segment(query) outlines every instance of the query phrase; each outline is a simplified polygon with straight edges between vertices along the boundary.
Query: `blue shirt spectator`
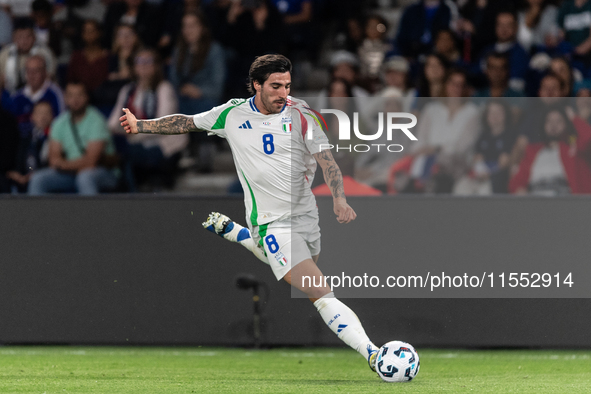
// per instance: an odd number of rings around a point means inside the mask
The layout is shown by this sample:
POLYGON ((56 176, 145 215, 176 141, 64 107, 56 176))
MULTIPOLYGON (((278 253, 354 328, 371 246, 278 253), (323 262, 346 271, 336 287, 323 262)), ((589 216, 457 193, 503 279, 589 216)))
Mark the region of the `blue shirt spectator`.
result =
POLYGON ((398 32, 395 39, 395 49, 396 53, 406 57, 411 57, 416 58, 418 55, 430 52, 436 31, 449 28, 452 21, 457 14, 457 8, 452 4, 442 0, 421 0, 418 3, 411 5, 404 10, 399 26, 398 32))
POLYGON ((494 45, 487 47, 483 52, 479 66, 482 72, 486 65, 485 61, 491 52, 495 52, 506 55, 509 60, 509 87, 519 92, 523 92, 525 88, 525 80, 530 59, 528 54, 516 40, 517 26, 517 21, 514 14, 506 12, 502 12, 497 17, 496 31, 497 41, 494 45))
POLYGON ((64 109, 64 104, 61 89, 48 78, 44 58, 40 55, 34 55, 27 60, 26 67, 26 74, 27 84, 12 97, 13 103, 13 112, 17 118, 22 137, 27 137, 32 129, 32 124, 30 120, 30 116, 36 103, 42 101, 46 101, 51 105, 54 116, 58 116, 64 109))
POLYGON ((9 92, 4 89, 0 89, 0 108, 1 108, 9 112, 14 112, 13 105, 13 101, 9 93, 9 92))
POLYGON ((487 56, 486 63, 486 69, 485 73, 488 81, 488 87, 478 90, 472 97, 522 97, 523 93, 510 88, 508 84, 510 72, 509 67, 509 60, 507 56, 499 53, 492 52, 487 56))

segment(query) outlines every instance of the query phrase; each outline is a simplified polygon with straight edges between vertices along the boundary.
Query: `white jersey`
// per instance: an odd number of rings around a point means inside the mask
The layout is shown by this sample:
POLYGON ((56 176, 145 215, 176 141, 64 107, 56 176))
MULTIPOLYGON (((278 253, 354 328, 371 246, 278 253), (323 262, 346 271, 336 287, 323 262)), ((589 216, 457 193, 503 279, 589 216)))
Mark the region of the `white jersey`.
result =
POLYGON ((286 104, 280 113, 267 115, 262 114, 255 105, 253 97, 249 99, 233 99, 206 112, 194 115, 194 122, 197 128, 227 139, 231 148, 238 176, 244 191, 247 220, 251 228, 282 219, 307 213, 316 210, 316 202, 310 187, 316 168, 316 161, 312 155, 328 148, 328 139, 323 131, 317 114, 312 111, 304 101, 288 97, 286 104))

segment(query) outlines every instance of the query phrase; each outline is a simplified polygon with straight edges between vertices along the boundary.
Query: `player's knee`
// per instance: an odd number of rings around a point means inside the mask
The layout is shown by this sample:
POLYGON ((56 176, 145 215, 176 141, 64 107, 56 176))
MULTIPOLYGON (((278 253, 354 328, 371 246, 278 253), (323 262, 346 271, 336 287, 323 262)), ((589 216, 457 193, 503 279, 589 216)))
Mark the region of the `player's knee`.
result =
POLYGON ((292 283, 291 271, 292 270, 288 271, 284 277, 283 276, 284 281, 291 285, 292 283))
POLYGON ((313 287, 304 290, 306 294, 311 300, 313 299, 315 300, 323 297, 331 292, 331 289, 328 287, 321 287, 315 288, 317 287, 313 287))

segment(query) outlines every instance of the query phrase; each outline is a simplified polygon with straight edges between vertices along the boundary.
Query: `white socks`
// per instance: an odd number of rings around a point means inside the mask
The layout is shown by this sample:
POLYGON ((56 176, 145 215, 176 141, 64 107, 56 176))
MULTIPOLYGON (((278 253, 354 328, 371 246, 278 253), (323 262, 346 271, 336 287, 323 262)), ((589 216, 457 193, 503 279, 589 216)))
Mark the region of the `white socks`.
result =
MULTIPOLYGON (((345 343, 361 354, 366 360, 371 352, 378 349, 370 340, 364 330, 361 323, 355 313, 348 307, 339 300, 334 297, 334 293, 330 292, 313 303, 323 320, 334 333, 345 343)), ((228 240, 239 243, 254 254, 258 258, 262 261, 268 264, 268 262, 264 251, 256 245, 248 229, 233 221, 233 228, 227 229, 227 233, 222 236, 228 240)))
MULTIPOLYGON (((264 251, 259 247, 255 243, 251 236, 248 238, 238 242, 243 246, 254 254, 258 259, 267 264, 268 264, 268 261, 264 251)), ((245 228, 245 230, 249 231, 249 230, 245 228)))
POLYGON ((341 340, 361 354, 367 360, 370 352, 378 349, 370 340, 364 330, 361 323, 355 313, 338 299, 334 298, 334 293, 332 292, 313 302, 324 321, 328 326, 341 340))

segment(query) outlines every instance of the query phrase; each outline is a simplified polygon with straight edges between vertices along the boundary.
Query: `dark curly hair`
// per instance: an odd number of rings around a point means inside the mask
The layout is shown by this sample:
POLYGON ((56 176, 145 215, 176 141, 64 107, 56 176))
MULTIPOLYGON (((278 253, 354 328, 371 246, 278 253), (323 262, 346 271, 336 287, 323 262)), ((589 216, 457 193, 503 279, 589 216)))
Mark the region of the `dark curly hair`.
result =
POLYGON ((254 81, 258 82, 259 84, 263 85, 270 75, 274 73, 279 73, 292 72, 292 64, 288 58, 279 54, 268 54, 256 58, 250 67, 247 88, 250 94, 255 94, 254 81))

